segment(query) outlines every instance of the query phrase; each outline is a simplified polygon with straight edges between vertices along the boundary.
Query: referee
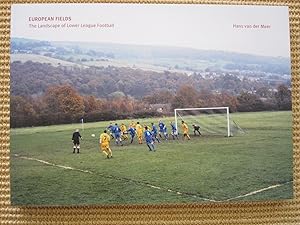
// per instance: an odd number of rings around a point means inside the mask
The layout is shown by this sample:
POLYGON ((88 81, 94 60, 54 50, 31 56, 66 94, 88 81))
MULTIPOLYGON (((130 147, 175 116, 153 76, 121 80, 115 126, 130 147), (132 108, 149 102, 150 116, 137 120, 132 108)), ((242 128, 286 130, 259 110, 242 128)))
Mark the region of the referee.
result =
POLYGON ((72 140, 74 145, 73 148, 73 153, 77 152, 76 151, 76 149, 78 154, 80 150, 80 139, 82 138, 79 132, 79 129, 76 129, 72 136, 72 140))

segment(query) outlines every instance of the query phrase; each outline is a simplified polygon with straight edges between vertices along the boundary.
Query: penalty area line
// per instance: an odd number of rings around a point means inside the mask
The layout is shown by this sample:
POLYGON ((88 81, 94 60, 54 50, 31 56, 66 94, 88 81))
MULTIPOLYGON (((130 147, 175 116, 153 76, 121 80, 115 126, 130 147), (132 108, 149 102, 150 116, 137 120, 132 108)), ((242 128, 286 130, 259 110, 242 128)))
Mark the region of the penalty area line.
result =
POLYGON ((250 192, 246 194, 241 195, 234 197, 224 200, 223 200, 224 202, 229 201, 235 200, 246 197, 254 195, 268 190, 283 186, 287 184, 294 182, 292 181, 289 181, 279 184, 272 185, 268 187, 264 188, 254 191, 250 192))
POLYGON ((85 173, 94 174, 91 171, 87 170, 83 170, 67 166, 65 166, 57 164, 52 163, 42 160, 35 158, 23 156, 19 156, 18 154, 15 154, 13 155, 19 158, 28 160, 35 161, 51 166, 62 168, 68 170, 78 171, 81 172, 85 173))
MULTIPOLYGON (((144 183, 146 186, 156 189, 169 192, 172 193, 174 193, 178 195, 182 195, 183 197, 183 195, 195 198, 200 199, 204 201, 215 202, 219 202, 216 200, 207 198, 200 196, 199 195, 190 193, 182 192, 175 190, 170 189, 152 185, 147 183, 144 183)), ((139 183, 141 183, 140 181, 139 183)))

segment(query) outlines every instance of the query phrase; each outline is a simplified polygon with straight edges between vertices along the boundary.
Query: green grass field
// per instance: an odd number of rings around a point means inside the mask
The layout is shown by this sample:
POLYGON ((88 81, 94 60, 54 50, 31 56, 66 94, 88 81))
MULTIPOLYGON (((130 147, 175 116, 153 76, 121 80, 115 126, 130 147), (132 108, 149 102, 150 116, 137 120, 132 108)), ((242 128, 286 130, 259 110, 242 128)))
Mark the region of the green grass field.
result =
MULTIPOLYGON (((145 144, 139 145, 136 139, 134 145, 127 144, 121 147, 111 143, 114 156, 112 159, 106 159, 103 153, 99 152, 98 141, 99 134, 109 122, 85 123, 85 129, 81 133, 83 137, 80 154, 73 154, 71 136, 75 128, 80 128, 80 124, 15 129, 11 129, 11 173, 12 205, 39 205, 136 204, 181 203, 224 201, 267 200, 289 199, 293 197, 292 146, 292 112, 260 112, 258 113, 235 113, 230 115, 243 129, 247 133, 228 138, 223 136, 191 137, 192 141, 172 140, 156 144, 157 152, 149 152, 145 144), (91 137, 92 133, 96 134, 95 138, 91 137)), ((158 122, 157 118, 153 119, 139 120, 143 123, 158 122)), ((123 121, 128 125, 130 121, 123 121)))

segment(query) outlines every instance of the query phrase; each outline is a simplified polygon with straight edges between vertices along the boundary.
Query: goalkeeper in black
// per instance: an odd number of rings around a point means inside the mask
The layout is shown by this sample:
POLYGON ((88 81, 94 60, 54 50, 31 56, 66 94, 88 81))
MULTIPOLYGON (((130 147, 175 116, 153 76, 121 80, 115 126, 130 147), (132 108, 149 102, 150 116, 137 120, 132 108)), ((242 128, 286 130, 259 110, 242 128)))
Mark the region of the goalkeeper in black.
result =
POLYGON ((200 131, 200 126, 195 124, 191 125, 193 126, 194 132, 195 137, 197 135, 196 132, 200 135, 202 135, 200 131))
POLYGON ((78 152, 79 154, 80 146, 80 139, 82 138, 79 132, 79 129, 76 129, 72 136, 72 140, 74 145, 73 148, 73 153, 75 153, 77 149, 77 154, 78 152))

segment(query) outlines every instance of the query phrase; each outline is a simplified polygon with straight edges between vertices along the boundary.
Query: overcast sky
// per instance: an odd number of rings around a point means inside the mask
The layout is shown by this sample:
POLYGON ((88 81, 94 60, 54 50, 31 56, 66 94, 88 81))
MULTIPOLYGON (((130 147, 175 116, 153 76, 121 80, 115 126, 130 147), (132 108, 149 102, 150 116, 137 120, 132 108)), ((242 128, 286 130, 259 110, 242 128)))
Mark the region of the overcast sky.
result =
POLYGON ((232 51, 270 56, 290 57, 288 7, 270 6, 236 6, 172 4, 69 4, 13 4, 11 14, 11 36, 53 41, 77 41, 100 42, 149 45, 188 47, 200 49, 232 51), (30 23, 35 25, 52 24, 89 24, 114 24, 113 28, 35 28, 29 27, 30 23), (71 17, 71 21, 64 21, 30 22, 29 18, 46 16, 71 17), (252 25, 252 28, 238 28, 233 25, 252 25), (269 28, 253 28, 253 25, 269 25, 269 28))

